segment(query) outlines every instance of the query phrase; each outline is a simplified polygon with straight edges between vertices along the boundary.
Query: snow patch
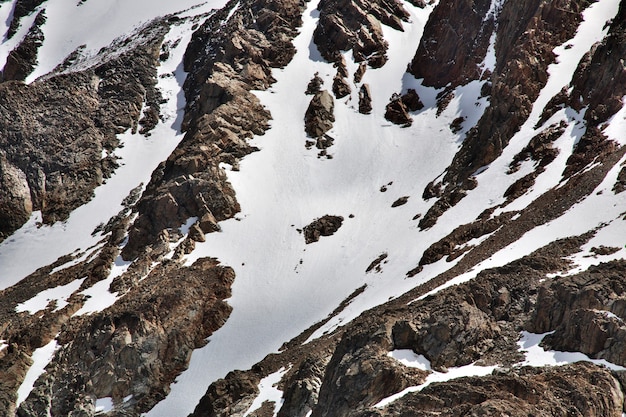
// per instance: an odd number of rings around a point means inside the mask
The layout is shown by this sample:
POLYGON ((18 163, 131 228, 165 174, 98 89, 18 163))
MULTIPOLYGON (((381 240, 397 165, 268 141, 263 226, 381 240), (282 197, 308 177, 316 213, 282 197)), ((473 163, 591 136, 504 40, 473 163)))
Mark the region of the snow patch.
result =
POLYGON ((273 416, 276 416, 283 402, 282 398, 283 392, 276 387, 284 375, 288 371, 284 368, 281 368, 280 370, 267 376, 261 380, 258 386, 259 393, 250 407, 242 417, 246 417, 251 413, 259 409, 265 401, 274 402, 274 411, 273 416))
POLYGON ((109 290, 110 286, 115 278, 122 275, 128 268, 132 262, 123 260, 119 255, 115 261, 107 278, 98 282, 88 289, 81 291, 88 299, 82 307, 73 316, 77 316, 99 312, 113 305, 118 299, 117 293, 111 293, 109 290))
POLYGON ((592 359, 580 352, 565 352, 549 350, 545 350, 539 345, 545 336, 552 333, 536 334, 522 331, 520 340, 518 341, 519 351, 525 355, 525 360, 520 363, 519 366, 531 366, 535 367, 550 366, 561 366, 581 361, 589 362, 606 367, 613 370, 626 370, 624 367, 614 364, 603 359, 592 359))
POLYGON ((96 413, 100 412, 104 412, 105 413, 114 409, 113 399, 110 397, 106 397, 104 398, 96 399, 95 410, 96 413))
POLYGON ((407 367, 411 367, 420 369, 426 371, 432 371, 431 367, 430 362, 425 356, 416 354, 416 353, 409 349, 397 349, 399 350, 394 350, 388 353, 388 356, 395 359, 407 367))
POLYGON ((19 313, 28 311, 31 315, 46 308, 51 301, 56 301, 56 307, 54 311, 62 310, 61 309, 68 305, 67 299, 77 290, 78 290, 86 278, 86 277, 71 282, 65 285, 59 286, 42 291, 29 300, 19 304, 15 307, 15 311, 19 313))
POLYGON ((54 339, 46 345, 35 350, 32 355, 33 364, 29 369, 22 383, 18 389, 17 394, 18 398, 16 404, 17 407, 26 399, 32 390, 36 381, 45 371, 45 367, 49 364, 53 357, 57 346, 57 341, 54 339))
POLYGON ((400 398, 411 392, 418 392, 420 391, 429 385, 436 382, 445 382, 463 377, 480 376, 490 375, 497 366, 478 366, 474 364, 470 364, 462 367, 449 368, 447 373, 439 372, 433 372, 427 376, 426 381, 422 384, 417 386, 409 387, 400 392, 385 398, 373 406, 376 408, 383 408, 400 398))

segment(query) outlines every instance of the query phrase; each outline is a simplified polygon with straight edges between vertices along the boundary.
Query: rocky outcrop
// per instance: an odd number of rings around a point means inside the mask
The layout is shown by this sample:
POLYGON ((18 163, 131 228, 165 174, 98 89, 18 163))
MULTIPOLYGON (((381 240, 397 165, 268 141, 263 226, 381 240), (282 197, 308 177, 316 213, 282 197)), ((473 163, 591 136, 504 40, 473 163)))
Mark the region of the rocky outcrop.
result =
POLYGON ((432 416, 453 417, 461 415, 481 416, 485 415, 505 415, 513 417, 538 416, 561 416, 574 415, 598 417, 603 416, 620 416, 622 411, 623 396, 619 379, 607 369, 584 363, 578 363, 558 368, 533 368, 527 367, 502 371, 483 378, 467 377, 445 383, 435 383, 416 393, 409 393, 381 410, 353 414, 360 417, 384 417, 414 415, 418 410, 419 416, 432 416))
MULTIPOLYGON (((495 160, 528 117, 534 102, 548 78, 547 68, 554 60, 553 49, 572 37, 582 18, 581 11, 590 4, 585 0, 555 4, 533 0, 521 2, 503 2, 502 9, 493 15, 485 15, 489 10, 489 2, 482 2, 481 6, 461 13, 470 3, 462 1, 459 5, 451 1, 440 2, 433 14, 446 10, 455 18, 444 20, 431 19, 426 31, 436 42, 428 42, 428 38, 423 38, 411 70, 417 77, 431 77, 424 80, 429 85, 443 87, 450 83, 447 90, 482 76, 479 67, 473 64, 460 66, 464 73, 454 70, 456 63, 477 55, 467 53, 461 49, 478 47, 477 54, 482 58, 486 47, 482 35, 478 37, 479 43, 474 43, 474 37, 491 26, 496 32, 495 52, 496 63, 493 73, 489 75, 490 104, 477 124, 467 132, 463 145, 445 174, 443 181, 447 185, 443 198, 447 200, 446 204, 439 205, 439 211, 444 212, 453 200, 449 196, 456 193, 458 188, 471 189, 470 177, 477 170, 495 160), (432 70, 439 76, 432 77, 426 75, 427 62, 446 62, 448 72, 432 70), (467 25, 466 14, 471 16, 472 25, 467 25), (442 61, 436 58, 440 55, 449 59, 442 61), (457 45, 462 46, 457 52, 457 45)), ((433 212, 432 220, 439 215, 433 212)))
POLYGON ((334 100, 331 94, 326 90, 322 90, 314 95, 305 113, 304 122, 305 130, 308 136, 315 138, 323 136, 328 131, 331 129, 335 120, 334 111, 334 100))
POLYGON ((303 233, 307 244, 319 241, 320 237, 333 235, 342 225, 344 218, 341 216, 336 216, 326 215, 315 220, 303 228, 303 233))
POLYGON ((2 72, 2 81, 13 80, 18 80, 23 81, 33 70, 37 62, 37 57, 38 49, 43 43, 43 34, 40 28, 44 24, 46 20, 44 11, 40 11, 34 21, 26 36, 14 50, 9 53, 6 63, 2 72))
POLYGON ((322 0, 317 7, 320 12, 318 25, 314 33, 314 41, 323 57, 330 62, 339 62, 342 58, 341 52, 351 50, 356 62, 365 62, 373 68, 378 68, 384 65, 387 60, 386 53, 388 46, 382 33, 381 24, 389 26, 397 30, 402 30, 402 21, 406 21, 409 15, 400 2, 393 0, 378 0, 374 1, 352 0, 322 0))
POLYGON ((230 308, 223 300, 230 297, 230 286, 234 278, 233 270, 221 266, 213 259, 200 259, 189 268, 169 267, 157 268, 115 305, 101 313, 71 321, 58 338, 61 348, 55 353, 55 358, 28 398, 18 409, 18 416, 69 415, 82 411, 92 416, 96 399, 110 397, 120 410, 135 415, 151 408, 168 393, 169 384, 187 366, 192 350, 204 345, 206 338, 221 326, 230 313, 230 308))
POLYGON ((414 112, 423 108, 424 106, 417 93, 414 89, 409 89, 404 95, 395 94, 393 95, 386 107, 385 118, 395 124, 406 126, 410 126, 412 123, 412 119, 408 112, 414 112))
POLYGON ((7 38, 12 38, 15 34, 19 28, 21 19, 26 16, 34 12, 36 8, 46 1, 44 0, 17 0, 14 7, 8 31, 7 32, 7 38))
POLYGON ((11 234, 28 220, 32 211, 32 205, 31 194, 26 175, 23 171, 9 163, 0 152, 0 205, 3 209, 0 213, 0 241, 11 234))
MULTIPOLYGON (((145 41, 134 49, 86 70, 57 75, 26 85, 20 82, 10 81, 0 84, 0 146, 4 150, 6 160, 26 175, 32 203, 32 210, 41 210, 45 224, 66 219, 71 211, 91 199, 94 188, 103 183, 116 167, 115 158, 109 155, 103 158, 103 151, 113 152, 120 143, 116 135, 128 129, 137 129, 143 106, 159 108, 160 95, 156 90, 156 69, 164 28, 159 21, 145 28, 139 36, 145 41)), ((6 207, 1 207, 0 212, 5 213, 6 207)), ((0 232, 8 233, 9 229, 0 232)))
POLYGON ((185 55, 184 64, 189 73, 184 86, 187 102, 183 124, 186 134, 177 148, 155 172, 138 205, 138 216, 129 233, 129 240, 122 253, 125 259, 136 259, 139 255, 157 259, 163 252, 151 250, 150 246, 157 245, 164 234, 174 232, 191 217, 209 217, 218 222, 234 216, 240 209, 220 162, 229 163, 235 170, 240 158, 256 150, 246 142, 248 138, 265 133, 271 116, 250 89, 266 89, 274 82, 270 69, 286 65, 296 51, 290 41, 296 34, 301 21, 302 5, 295 0, 277 1, 251 0, 233 12, 228 21, 224 22, 235 3, 213 15, 194 34, 185 55))
POLYGON ((626 288, 622 279, 626 266, 626 262, 621 260, 590 267, 588 271, 571 276, 556 278, 548 285, 541 288, 538 298, 538 307, 528 325, 529 330, 536 333, 555 332, 545 338, 545 344, 554 350, 569 351, 580 351, 594 358, 603 359, 622 366, 626 365, 626 346, 624 342, 626 335, 626 288))
POLYGON ((409 66, 409 71, 417 78, 423 78, 426 85, 438 88, 449 86, 454 87, 479 78, 481 74, 480 65, 486 55, 490 37, 495 27, 495 14, 488 14, 491 4, 491 0, 483 0, 477 1, 464 0, 460 1, 441 1, 431 14, 415 56, 409 66))
POLYGON ((360 113, 365 114, 369 114, 372 110, 372 100, 369 85, 366 83, 361 86, 359 93, 359 100, 358 109, 360 113))

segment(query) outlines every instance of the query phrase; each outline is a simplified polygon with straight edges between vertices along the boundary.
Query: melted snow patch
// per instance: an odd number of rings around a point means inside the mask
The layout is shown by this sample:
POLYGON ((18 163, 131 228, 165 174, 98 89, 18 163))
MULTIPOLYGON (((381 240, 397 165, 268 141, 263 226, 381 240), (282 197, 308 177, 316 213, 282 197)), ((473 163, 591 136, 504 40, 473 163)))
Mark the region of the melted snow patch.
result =
POLYGON ((288 371, 284 368, 281 368, 280 370, 262 379, 258 385, 259 393, 250 407, 242 417, 246 417, 251 413, 259 409, 265 401, 274 402, 274 411, 273 416, 276 416, 283 402, 282 397, 283 392, 276 387, 284 375, 288 371))
POLYGON ((79 289, 85 279, 83 278, 71 282, 65 285, 47 289, 39 293, 32 298, 16 306, 15 311, 19 313, 28 311, 31 315, 46 308, 51 301, 56 301, 56 307, 54 311, 62 310, 61 309, 68 305, 67 299, 77 290, 79 289))
POLYGON ((35 350, 32 355, 33 364, 29 369, 24 380, 20 386, 17 393, 18 397, 16 404, 17 407, 26 399, 32 390, 37 379, 45 372, 45 368, 53 358, 57 345, 57 341, 54 339, 46 345, 35 350))

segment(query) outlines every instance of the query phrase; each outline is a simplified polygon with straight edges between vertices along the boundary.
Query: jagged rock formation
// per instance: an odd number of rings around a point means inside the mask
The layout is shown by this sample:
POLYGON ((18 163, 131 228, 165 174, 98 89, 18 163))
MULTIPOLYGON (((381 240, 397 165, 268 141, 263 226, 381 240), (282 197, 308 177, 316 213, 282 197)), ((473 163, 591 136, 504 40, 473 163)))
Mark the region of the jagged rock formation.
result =
MULTIPOLYGON (((560 5, 535 2, 514 3, 504 2, 501 10, 490 11, 486 2, 468 12, 453 2, 442 2, 435 13, 443 11, 457 17, 449 19, 457 30, 451 30, 436 19, 431 20, 427 32, 436 40, 437 48, 429 48, 430 38, 423 38, 411 68, 412 73, 430 85, 441 87, 448 85, 445 95, 450 96, 453 87, 482 77, 480 62, 465 63, 466 57, 484 57, 488 43, 483 32, 488 38, 494 29, 496 34, 495 43, 496 65, 486 84, 491 103, 476 126, 469 130, 461 148, 442 181, 449 186, 427 217, 431 219, 440 216, 447 206, 453 206, 464 197, 464 191, 474 187, 471 177, 479 168, 486 166, 496 159, 530 114, 532 104, 547 81, 547 68, 554 60, 552 49, 571 38, 582 17, 581 12, 590 3, 583 1, 560 5), (466 25, 467 21, 454 13, 467 14, 481 24, 466 25), (444 62, 454 66, 438 72, 440 68, 431 68, 434 62, 444 62), (468 45, 474 51, 468 55, 465 50, 456 50, 455 45, 468 45), (478 37, 478 42, 466 42, 467 36, 478 37)), ((564 175, 569 176, 583 168, 596 156, 607 154, 616 149, 603 140, 596 123, 590 123, 577 148, 586 148, 581 153, 590 157, 578 163, 576 153, 571 157, 564 175)), ((588 66, 581 63, 571 84, 574 89, 571 100, 579 100, 585 93, 579 90, 583 79, 588 79, 588 66)), ((610 34, 602 43, 613 43, 623 35, 622 20, 615 19, 609 30, 610 34)), ((612 106, 602 105, 600 120, 605 121, 621 107, 621 101, 611 98, 612 106)), ((622 71, 614 64, 607 61, 598 76, 612 78, 622 71)), ((582 101, 591 105, 587 115, 596 114, 600 99, 597 95, 594 101, 582 101)), ((598 53, 598 47, 593 54, 598 56, 597 61, 614 59, 618 55, 598 53)), ((424 220, 420 227, 426 228, 432 226, 431 222, 424 220)), ((584 105, 568 102, 574 109, 581 109, 584 105)), ((586 91, 599 91, 589 85, 586 91)), ((604 97, 622 97, 618 94, 604 97)), ((619 13, 624 14, 624 6, 619 13)), ((439 104, 445 106, 445 101, 439 104)))
MULTIPOLYGON (((137 47, 113 59, 83 71, 55 75, 28 85, 13 80, 0 84, 0 94, 3 104, 0 108, 0 145, 7 161, 25 174, 32 204, 18 221, 12 221, 0 230, 0 239, 7 236, 22 225, 33 210, 41 210, 44 223, 49 223, 66 219, 72 210, 90 200, 94 189, 109 177, 116 166, 115 157, 111 155, 119 144, 118 134, 128 129, 137 129, 142 117, 142 107, 159 109, 160 93, 155 90, 158 55, 164 32, 162 24, 157 22, 140 33, 137 47)), ((1 208, 2 216, 10 216, 9 206, 1 208)))
POLYGON ((337 216, 325 215, 315 220, 303 228, 304 237, 307 244, 317 242, 321 236, 332 236, 341 226, 344 219, 342 216, 337 216))

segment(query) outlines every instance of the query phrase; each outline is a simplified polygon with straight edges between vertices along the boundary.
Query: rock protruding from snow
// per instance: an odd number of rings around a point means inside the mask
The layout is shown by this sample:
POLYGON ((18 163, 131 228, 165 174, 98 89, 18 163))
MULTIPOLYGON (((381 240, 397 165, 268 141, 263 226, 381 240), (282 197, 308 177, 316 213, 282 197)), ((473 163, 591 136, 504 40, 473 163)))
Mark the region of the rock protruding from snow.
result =
POLYGON ((333 127, 333 123, 335 122, 334 109, 334 100, 331 94, 326 90, 322 90, 314 95, 305 113, 305 131, 310 137, 317 138, 322 136, 333 127))
POLYGON ((388 46, 382 32, 381 23, 398 30, 402 30, 402 21, 408 20, 409 14, 398 0, 377 0, 373 1, 355 0, 322 0, 317 7, 320 12, 319 22, 314 34, 314 41, 323 57, 330 62, 338 62, 343 58, 342 53, 351 49, 356 62, 366 62, 370 67, 377 68, 382 67, 387 61, 386 51, 388 46))
POLYGON ((14 50, 9 53, 5 66, 2 72, 3 81, 14 80, 24 81, 28 75, 32 72, 37 61, 38 48, 43 44, 44 37, 40 27, 46 22, 45 11, 41 10, 37 15, 33 23, 26 36, 14 50))
POLYGON ((344 218, 341 216, 326 215, 316 220, 303 228, 304 237, 307 244, 319 241, 320 237, 333 235, 342 225, 344 218))
POLYGON ((395 124, 406 126, 410 126, 413 120, 409 113, 421 110, 424 106, 417 92, 413 89, 409 89, 404 95, 395 94, 393 95, 386 107, 385 118, 395 124))
POLYGON ((365 83, 360 87, 359 93, 359 102, 358 106, 359 112, 363 114, 367 114, 371 113, 372 109, 372 98, 370 89, 369 84, 365 83))

